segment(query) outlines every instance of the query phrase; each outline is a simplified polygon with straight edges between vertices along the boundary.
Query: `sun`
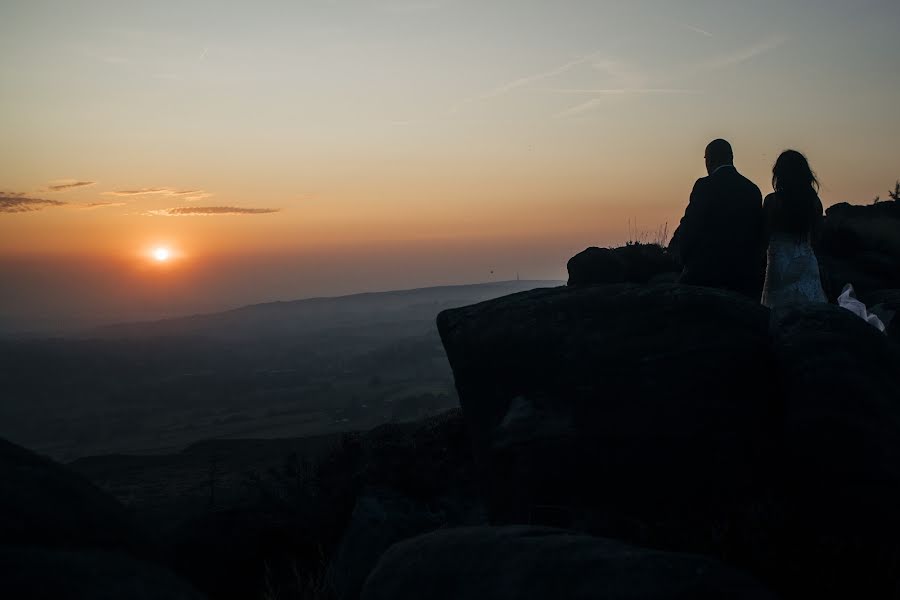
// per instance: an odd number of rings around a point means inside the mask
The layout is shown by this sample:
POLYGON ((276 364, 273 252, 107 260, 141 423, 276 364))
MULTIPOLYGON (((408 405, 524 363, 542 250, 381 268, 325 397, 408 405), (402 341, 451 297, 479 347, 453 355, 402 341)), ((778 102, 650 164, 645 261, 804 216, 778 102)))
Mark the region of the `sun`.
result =
POLYGON ((171 256, 171 253, 169 249, 164 247, 158 247, 153 250, 153 258, 158 262, 164 262, 168 261, 171 256))

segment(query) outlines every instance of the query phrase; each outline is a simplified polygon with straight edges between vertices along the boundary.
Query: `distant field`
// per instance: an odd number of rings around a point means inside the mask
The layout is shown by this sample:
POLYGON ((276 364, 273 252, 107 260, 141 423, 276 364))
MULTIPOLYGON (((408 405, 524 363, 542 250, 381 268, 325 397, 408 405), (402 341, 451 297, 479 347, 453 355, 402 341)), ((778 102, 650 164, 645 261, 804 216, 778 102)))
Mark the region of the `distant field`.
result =
POLYGON ((442 310, 524 290, 558 285, 562 282, 523 281, 405 291, 257 305, 223 313, 102 328, 87 336, 39 340, 0 340, 0 382, 5 393, 0 409, 0 436, 64 461, 95 454, 173 452, 201 439, 271 438, 296 437, 370 428, 382 423, 419 418, 458 405, 452 378, 433 319, 442 310))

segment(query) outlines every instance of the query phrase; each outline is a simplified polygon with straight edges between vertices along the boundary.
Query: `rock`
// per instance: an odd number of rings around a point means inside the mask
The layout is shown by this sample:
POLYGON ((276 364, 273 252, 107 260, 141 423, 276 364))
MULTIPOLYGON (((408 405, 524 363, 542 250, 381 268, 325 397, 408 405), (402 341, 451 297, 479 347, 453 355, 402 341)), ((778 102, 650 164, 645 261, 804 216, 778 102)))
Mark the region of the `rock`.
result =
POLYGON ((801 305, 773 312, 737 295, 713 289, 670 285, 641 286, 622 284, 536 290, 440 313, 438 325, 453 371, 494 524, 535 524, 559 526, 667 550, 710 554, 752 572, 780 593, 796 597, 886 597, 900 589, 900 436, 900 374, 896 344, 847 310, 828 305, 801 305))
POLYGON ((416 502, 389 489, 370 489, 364 491, 358 499, 343 539, 336 553, 330 568, 329 580, 337 598, 343 600, 358 598, 365 580, 384 552, 396 542, 439 528, 446 517, 425 504, 416 502))
POLYGON ((900 288, 900 201, 886 201, 870 205, 850 205, 844 202, 828 208, 816 249, 823 274, 823 282, 831 299, 836 298, 845 284, 852 283, 861 297, 876 290, 900 288))
POLYGON ((783 444, 777 466, 786 525, 779 547, 792 550, 791 564, 784 563, 779 578, 784 579, 797 572, 816 579, 819 587, 849 597, 888 597, 900 590, 900 571, 896 562, 900 554, 900 428, 900 371, 895 348, 884 335, 847 310, 828 305, 809 304, 773 313, 774 352, 783 386, 784 410, 782 430, 783 444))
POLYGON ((152 561, 159 559, 158 549, 124 506, 79 475, 52 461, 4 440, 0 440, 0 481, 4 482, 0 500, 0 577, 4 598, 67 598, 88 600, 162 598, 186 599, 199 597, 194 590, 165 567, 152 561))
POLYGON ((603 283, 620 283, 625 281, 625 266, 623 260, 612 249, 606 248, 590 247, 571 258, 567 264, 567 268, 569 276, 568 285, 579 285, 603 283))
POLYGON ((615 541, 546 528, 522 527, 487 528, 483 527, 444 530, 397 544, 387 552, 367 581, 362 596, 363 600, 397 600, 427 598, 431 600, 455 600, 469 598, 534 600, 617 599, 766 599, 774 597, 750 577, 707 557, 662 552, 630 546, 615 541))
POLYGON ((837 203, 829 207, 826 211, 826 219, 840 220, 853 218, 878 220, 893 219, 900 220, 900 202, 888 200, 867 205, 853 205, 846 202, 837 203))
POLYGON ((360 477, 363 486, 388 487, 416 501, 430 502, 439 497, 450 495, 463 499, 477 498, 477 483, 474 476, 470 439, 462 413, 458 408, 415 422, 385 424, 361 435, 361 454, 360 477))
POLYGON ((0 546, 0 576, 4 597, 22 600, 45 600, 49 599, 82 600, 198 600, 203 597, 168 570, 156 564, 137 560, 123 553, 98 550, 68 550, 25 547, 16 548, 0 546))
POLYGON ((358 498, 348 525, 329 570, 329 580, 338 599, 347 600, 358 598, 364 581, 385 550, 394 543, 441 527, 480 524, 486 523, 487 519, 483 503, 477 490, 469 438, 461 412, 457 409, 418 422, 380 426, 361 437, 362 452, 360 474, 364 487, 358 498))
POLYGON ((585 250, 570 259, 567 266, 569 274, 568 285, 608 284, 625 282, 642 283, 676 277, 680 269, 673 258, 660 245, 635 243, 616 248, 602 248, 592 247, 585 250))
POLYGON ((0 438, 0 479, 3 483, 3 491, 0 495, 0 542, 9 545, 20 544, 47 547, 70 548, 84 547, 125 550, 139 554, 146 554, 150 545, 148 537, 125 507, 87 480, 57 463, 0 438))
MULTIPOLYGON (((552 513, 552 524, 561 526, 618 515, 598 531, 644 541, 640 521, 653 521, 660 531, 670 529, 701 538, 694 531, 711 531, 717 519, 727 519, 753 486, 769 446, 760 433, 775 411, 771 390, 767 309, 739 296, 718 290, 672 285, 653 286, 617 285, 537 290, 442 313, 437 319, 478 459, 483 468, 492 519, 498 523, 547 523, 535 515, 552 513)), ((709 536, 697 546, 698 550, 720 542, 709 536)))

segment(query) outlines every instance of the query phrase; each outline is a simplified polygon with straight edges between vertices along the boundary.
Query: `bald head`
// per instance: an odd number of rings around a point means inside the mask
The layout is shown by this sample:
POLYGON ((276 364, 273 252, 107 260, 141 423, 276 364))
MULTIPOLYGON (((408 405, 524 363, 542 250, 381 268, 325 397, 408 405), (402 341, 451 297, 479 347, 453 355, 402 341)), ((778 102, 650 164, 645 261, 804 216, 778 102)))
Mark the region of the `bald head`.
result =
POLYGON ((708 144, 705 151, 705 159, 707 172, 711 174, 715 169, 723 165, 733 165, 733 153, 731 145, 725 139, 716 139, 708 144))

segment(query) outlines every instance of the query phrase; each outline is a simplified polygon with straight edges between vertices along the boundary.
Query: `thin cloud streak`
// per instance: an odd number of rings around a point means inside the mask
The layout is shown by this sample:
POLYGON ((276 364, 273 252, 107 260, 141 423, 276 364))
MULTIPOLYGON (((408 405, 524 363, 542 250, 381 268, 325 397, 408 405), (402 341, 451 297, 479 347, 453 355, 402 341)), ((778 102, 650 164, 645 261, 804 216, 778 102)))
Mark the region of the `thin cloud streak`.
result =
POLYGON ((701 62, 693 66, 690 71, 694 72, 701 71, 713 71, 737 65, 774 50, 785 44, 789 39, 783 35, 772 35, 750 46, 738 50, 732 53, 701 62))
POLYGON ((573 95, 627 95, 631 94, 640 95, 681 95, 702 94, 703 90, 682 88, 600 88, 596 89, 586 88, 546 88, 544 91, 556 94, 573 95))
POLYGON ((62 201, 46 199, 25 197, 24 194, 11 193, 0 194, 0 213, 7 213, 5 214, 34 212, 39 211, 45 208, 65 205, 67 203, 62 201))
POLYGON ((199 189, 181 190, 165 187, 157 187, 153 188, 141 188, 111 191, 103 194, 112 196, 127 197, 150 195, 160 195, 168 197, 176 197, 181 198, 187 201, 194 201, 210 197, 214 194, 199 189))
POLYGON ((682 27, 688 30, 709 38, 715 37, 713 33, 699 27, 686 23, 677 23, 682 27))
POLYGON ((124 202, 95 202, 81 205, 73 205, 73 208, 76 208, 80 210, 96 210, 94 209, 113 207, 125 206, 128 204, 124 202))
POLYGON ((700 90, 671 88, 619 88, 615 89, 579 90, 551 90, 557 93, 570 94, 587 94, 598 96, 553 115, 554 119, 562 119, 579 115, 590 111, 604 104, 609 96, 642 95, 695 95, 704 93, 700 90))
POLYGON ((144 215, 155 216, 165 216, 169 217, 182 216, 207 216, 230 215, 246 215, 267 214, 279 212, 281 209, 265 208, 247 208, 223 206, 216 207, 177 207, 147 211, 144 215))
POLYGON ((46 192, 62 192, 82 187, 86 187, 95 185, 96 181, 65 180, 61 180, 47 184, 41 191, 46 192))
POLYGON ((486 93, 480 96, 481 99, 487 99, 494 98, 507 93, 513 90, 530 84, 539 81, 554 77, 564 73, 578 66, 589 62, 598 56, 600 52, 595 52, 584 56, 580 57, 558 66, 552 69, 524 76, 501 85, 486 93))
POLYGON ((454 113, 458 112, 463 105, 470 104, 479 100, 486 100, 499 97, 514 90, 536 82, 548 79, 562 74, 576 67, 587 63, 594 60, 601 55, 598 51, 571 60, 549 70, 538 72, 509 81, 477 96, 464 99, 460 104, 451 108, 449 112, 454 113))

